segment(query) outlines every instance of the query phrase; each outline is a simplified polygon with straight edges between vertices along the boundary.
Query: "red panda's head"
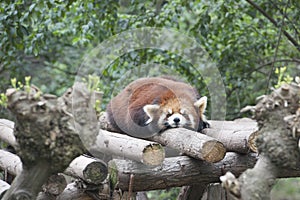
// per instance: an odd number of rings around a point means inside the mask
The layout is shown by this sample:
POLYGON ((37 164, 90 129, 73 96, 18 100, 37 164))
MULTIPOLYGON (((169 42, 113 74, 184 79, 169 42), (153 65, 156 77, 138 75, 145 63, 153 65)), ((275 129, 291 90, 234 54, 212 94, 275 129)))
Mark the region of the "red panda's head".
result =
POLYGON ((203 128, 198 126, 203 122, 205 123, 206 119, 204 113, 206 108, 207 102, 207 97, 205 96, 194 102, 190 102, 185 99, 173 98, 169 99, 161 104, 148 104, 143 107, 144 112, 146 113, 149 118, 144 125, 148 125, 151 123, 156 123, 158 127, 162 130, 169 128, 174 128, 181 127, 198 130, 203 128), (200 119, 201 123, 198 123, 200 119))

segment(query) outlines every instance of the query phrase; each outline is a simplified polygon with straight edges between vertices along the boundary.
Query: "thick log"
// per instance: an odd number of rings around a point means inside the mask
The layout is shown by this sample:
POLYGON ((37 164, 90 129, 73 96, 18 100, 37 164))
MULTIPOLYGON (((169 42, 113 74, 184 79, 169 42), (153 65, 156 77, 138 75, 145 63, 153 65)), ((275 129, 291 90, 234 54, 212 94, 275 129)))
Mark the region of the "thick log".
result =
POLYGON ((0 119, 0 140, 14 147, 18 146, 17 145, 16 139, 13 133, 14 126, 14 122, 13 122, 9 120, 4 119, 0 119))
POLYGON ((69 166, 65 171, 64 173, 71 176, 80 178, 81 179, 88 183, 94 184, 97 185, 99 184, 107 178, 108 172, 107 165, 102 161, 91 157, 83 156, 79 156, 72 161, 69 166))
POLYGON ((200 160, 198 160, 185 156, 166 158, 161 166, 153 167, 146 166, 133 161, 115 159, 109 162, 109 171, 111 175, 112 181, 119 188, 126 192, 129 188, 130 177, 132 173, 134 176, 132 183, 132 191, 144 191, 168 188, 171 187, 178 187, 186 185, 196 185, 200 183, 204 183, 206 184, 219 181, 219 177, 227 171, 229 170, 239 174, 249 167, 254 166, 256 159, 255 155, 241 155, 233 153, 227 153, 224 159, 217 163, 210 163, 200 160))
POLYGON ((164 149, 160 144, 140 139, 135 138, 125 135, 116 133, 112 133, 104 130, 100 130, 95 146, 92 148, 92 152, 101 152, 105 154, 118 156, 120 157, 129 159, 141 162, 147 165, 160 165, 163 161, 165 157, 165 153, 164 149))
POLYGON ((217 162, 223 159, 225 155, 226 150, 223 144, 217 140, 213 138, 203 134, 190 130, 182 128, 178 128, 174 129, 169 129, 165 131, 158 135, 151 137, 150 139, 171 148, 178 150, 182 153, 186 155, 190 156, 194 158, 204 160, 208 162, 217 162))
POLYGON ((227 151, 235 152, 240 153, 247 153, 251 150, 256 152, 255 146, 253 145, 256 138, 255 135, 258 129, 257 123, 251 119, 243 118, 244 119, 240 119, 233 121, 209 121, 211 127, 203 130, 203 133, 211 137, 215 138, 222 143, 223 143, 227 151))
MULTIPOLYGON (((245 170, 254 166, 256 162, 257 158, 255 153, 253 153, 246 155, 228 152, 223 160, 217 163, 208 163, 204 161, 198 160, 185 156, 166 158, 161 166, 151 167, 133 161, 116 159, 109 162, 109 171, 111 175, 111 180, 114 185, 124 191, 128 191, 131 182, 132 191, 144 191, 169 188, 172 187, 178 187, 188 185, 206 184, 211 183, 219 182, 219 177, 226 173, 227 171, 231 171, 233 174, 238 175, 245 171, 245 170), (133 181, 129 181, 132 174, 133 176, 133 181)), ((282 169, 279 177, 295 177, 300 176, 300 168, 295 169, 282 169)))
POLYGON ((0 168, 4 170, 6 170, 11 174, 15 176, 21 173, 22 169, 22 163, 19 157, 16 155, 12 153, 8 152, 4 150, 0 150, 0 168))

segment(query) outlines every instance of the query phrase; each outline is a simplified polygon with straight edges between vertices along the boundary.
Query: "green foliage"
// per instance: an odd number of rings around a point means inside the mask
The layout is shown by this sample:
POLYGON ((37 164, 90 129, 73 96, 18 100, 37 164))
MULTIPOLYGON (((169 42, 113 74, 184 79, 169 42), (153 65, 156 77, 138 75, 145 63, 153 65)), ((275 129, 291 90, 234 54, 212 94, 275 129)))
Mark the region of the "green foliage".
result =
POLYGON ((25 90, 28 94, 30 92, 31 82, 30 84, 31 78, 30 76, 26 76, 25 79, 25 86, 21 81, 17 81, 17 78, 11 78, 11 85, 14 89, 19 90, 23 89, 24 87, 24 92, 25 90))
POLYGON ((160 190, 147 192, 147 196, 149 199, 150 200, 173 200, 177 199, 178 193, 179 195, 180 188, 171 188, 167 190, 160 190))
POLYGON ((100 82, 100 77, 98 76, 92 75, 88 75, 88 82, 87 80, 88 89, 90 92, 97 91, 99 91, 100 90, 98 86, 99 86, 100 82))
POLYGON ((296 200, 300 198, 300 179, 298 178, 289 178, 285 179, 279 179, 274 187, 271 192, 271 198, 274 200, 279 200, 283 199, 296 200))
MULTIPOLYGON (((19 90, 24 88, 24 89, 28 94, 30 91, 30 86, 31 88, 30 83, 31 78, 32 77, 28 76, 26 77, 25 78, 25 86, 21 81, 17 81, 17 79, 16 78, 12 78, 11 81, 11 85, 14 89, 19 90)), ((0 95, 0 106, 4 107, 5 109, 7 106, 7 99, 8 101, 6 94, 2 93, 0 95)))
POLYGON ((31 88, 30 83, 31 77, 30 76, 26 76, 25 79, 25 84, 24 88, 27 93, 30 93, 30 86, 31 88))
MULTIPOLYGON (((18 79, 28 75, 32 77, 34 83, 40 87, 43 91, 58 94, 62 94, 66 88, 71 86, 78 67, 79 67, 83 53, 90 46, 97 44, 114 33, 114 29, 118 2, 113 0, 104 2, 100 1, 76 1, 72 0, 64 1, 48 1, 36 0, 32 1, 18 0, 13 1, 2 1, 0 4, 0 60, 2 72, 11 72, 1 74, 2 76, 15 77, 18 79)), ((4 82, 1 89, 5 90, 10 83, 4 82)))
POLYGON ((285 75, 285 73, 287 69, 287 67, 279 67, 281 68, 276 68, 275 73, 277 75, 278 75, 277 85, 276 83, 275 88, 279 88, 280 87, 284 84, 288 84, 292 82, 293 80, 293 79, 289 74, 285 75))
POLYGON ((0 96, 0 106, 7 107, 7 96, 3 93, 1 93, 0 96))
MULTIPOLYGON (((100 83, 100 77, 95 75, 88 75, 88 80, 83 79, 83 82, 87 84, 87 87, 89 91, 92 95, 96 95, 95 92, 100 92, 100 87, 99 89, 100 83)), ((95 109, 97 115, 99 115, 102 110, 101 107, 101 103, 100 99, 95 99, 94 109, 95 109)))
MULTIPOLYGON (((0 62, 1 90, 5 90, 10 84, 7 80, 15 76, 19 80, 26 76, 32 76, 32 82, 45 92, 60 95, 73 84, 74 78, 86 52, 111 36, 125 30, 147 26, 172 28, 196 39, 218 65, 226 87, 227 99, 227 119, 241 117, 239 110, 247 104, 253 104, 256 97, 266 93, 272 85, 277 84, 277 75, 274 70, 281 66, 286 66, 290 75, 299 75, 299 52, 280 31, 284 30, 299 44, 300 10, 299 2, 285 0, 277 2, 263 0, 255 1, 258 6, 277 22, 277 27, 256 9, 245 1, 237 2, 233 0, 226 1, 220 0, 208 1, 204 0, 186 1, 153 1, 127 0, 83 1, 69 0, 65 1, 19 0, 13 1, 1 1, 0 6, 0 62)), ((202 95, 209 95, 201 75, 197 74, 191 65, 173 52, 149 49, 141 49, 126 54, 116 60, 101 73, 101 88, 104 92, 103 107, 114 94, 128 82, 143 74, 160 75, 155 69, 150 70, 145 67, 153 64, 167 66, 162 72, 181 77, 197 87, 202 95), (131 80, 124 80, 123 76, 128 70, 132 72, 131 80)))

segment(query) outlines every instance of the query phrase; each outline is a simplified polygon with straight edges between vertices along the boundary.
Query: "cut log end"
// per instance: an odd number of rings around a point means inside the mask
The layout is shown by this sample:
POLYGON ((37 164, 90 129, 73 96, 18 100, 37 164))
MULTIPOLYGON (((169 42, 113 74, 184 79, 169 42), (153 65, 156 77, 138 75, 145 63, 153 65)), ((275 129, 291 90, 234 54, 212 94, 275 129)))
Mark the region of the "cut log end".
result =
POLYGON ((155 166, 156 165, 160 165, 163 161, 165 157, 165 152, 163 147, 159 144, 148 144, 143 151, 142 160, 143 158, 142 162, 147 165, 151 165, 155 166))
POLYGON ((248 141, 248 146, 250 150, 257 153, 258 151, 256 143, 256 140, 259 134, 259 131, 256 131, 251 134, 250 135, 248 141))
POLYGON ((203 146, 202 153, 203 151, 203 158, 205 161, 213 163, 221 161, 225 156, 226 152, 226 149, 224 145, 220 142, 216 141, 207 141, 203 146))
POLYGON ((99 184, 104 180, 106 179, 108 172, 108 170, 106 164, 103 162, 98 161, 96 162, 92 162, 85 168, 83 173, 84 179, 91 183, 98 184, 99 184))

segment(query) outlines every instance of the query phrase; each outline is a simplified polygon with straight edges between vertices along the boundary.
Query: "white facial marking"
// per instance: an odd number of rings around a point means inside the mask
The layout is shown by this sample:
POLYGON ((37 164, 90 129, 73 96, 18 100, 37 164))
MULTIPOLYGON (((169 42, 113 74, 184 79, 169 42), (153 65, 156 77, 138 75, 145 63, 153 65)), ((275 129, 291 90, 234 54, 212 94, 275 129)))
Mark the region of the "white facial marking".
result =
POLYGON ((180 113, 183 114, 185 114, 185 110, 184 109, 180 109, 180 113))
POLYGON ((190 114, 189 116, 188 114, 191 125, 192 128, 196 129, 195 124, 195 120, 193 116, 193 115, 190 114))
POLYGON ((186 118, 182 115, 178 113, 176 113, 174 114, 169 117, 168 117, 167 121, 169 124, 169 126, 174 127, 183 127, 187 122, 186 118))
POLYGON ((171 114, 173 113, 172 109, 168 109, 168 113, 171 114))
POLYGON ((160 118, 158 120, 158 124, 160 127, 161 128, 165 127, 164 126, 164 120, 166 117, 166 115, 165 114, 161 114, 160 118))

